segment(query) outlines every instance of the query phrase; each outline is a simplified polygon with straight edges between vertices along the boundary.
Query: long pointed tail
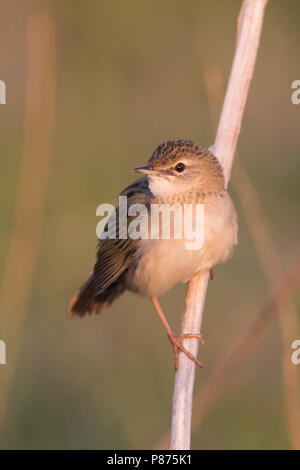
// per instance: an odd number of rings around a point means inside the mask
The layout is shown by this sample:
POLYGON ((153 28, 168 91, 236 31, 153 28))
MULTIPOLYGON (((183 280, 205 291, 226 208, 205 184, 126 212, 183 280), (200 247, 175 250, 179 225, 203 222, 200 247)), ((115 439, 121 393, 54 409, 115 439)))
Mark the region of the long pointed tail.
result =
POLYGON ((91 276, 86 283, 77 291, 71 299, 68 306, 68 317, 72 318, 76 316, 83 316, 86 314, 98 313, 107 308, 117 297, 123 293, 125 289, 122 283, 118 281, 114 282, 101 293, 95 296, 94 293, 93 279, 91 276))

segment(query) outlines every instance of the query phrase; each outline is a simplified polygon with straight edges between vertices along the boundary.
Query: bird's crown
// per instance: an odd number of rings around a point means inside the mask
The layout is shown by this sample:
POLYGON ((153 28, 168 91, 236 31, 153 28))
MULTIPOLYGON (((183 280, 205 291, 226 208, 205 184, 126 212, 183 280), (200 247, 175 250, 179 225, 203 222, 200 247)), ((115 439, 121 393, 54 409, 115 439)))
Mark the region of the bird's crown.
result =
POLYGON ((208 153, 208 150, 204 147, 189 140, 180 139, 182 140, 176 140, 168 141, 162 144, 157 147, 148 161, 149 167, 153 168, 158 167, 162 167, 170 164, 175 163, 183 157, 194 157, 199 159, 208 153))

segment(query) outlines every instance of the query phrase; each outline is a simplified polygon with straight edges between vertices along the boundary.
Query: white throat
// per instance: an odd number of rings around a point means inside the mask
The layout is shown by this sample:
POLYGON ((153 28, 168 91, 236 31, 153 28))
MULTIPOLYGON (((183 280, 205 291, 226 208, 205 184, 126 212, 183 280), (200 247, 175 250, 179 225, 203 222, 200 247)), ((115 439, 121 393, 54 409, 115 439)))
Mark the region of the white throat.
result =
POLYGON ((148 176, 149 182, 149 187, 152 194, 156 197, 167 198, 174 193, 174 182, 169 180, 168 178, 155 176, 156 177, 150 176, 148 176))

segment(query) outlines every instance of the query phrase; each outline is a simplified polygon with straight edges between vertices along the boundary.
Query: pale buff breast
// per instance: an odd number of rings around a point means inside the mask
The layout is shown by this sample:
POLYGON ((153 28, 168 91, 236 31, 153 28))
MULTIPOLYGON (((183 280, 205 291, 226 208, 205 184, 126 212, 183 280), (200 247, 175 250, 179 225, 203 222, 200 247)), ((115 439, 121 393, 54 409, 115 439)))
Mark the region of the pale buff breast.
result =
POLYGON ((206 198, 204 205, 204 243, 202 249, 188 250, 186 244, 188 240, 184 239, 178 240, 137 240, 136 263, 135 269, 129 270, 125 277, 124 281, 127 288, 142 295, 151 297, 160 295, 167 291, 177 283, 189 281, 195 273, 212 268, 217 264, 226 261, 232 253, 233 246, 237 243, 237 218, 235 209, 228 193, 224 191, 223 193, 206 198))

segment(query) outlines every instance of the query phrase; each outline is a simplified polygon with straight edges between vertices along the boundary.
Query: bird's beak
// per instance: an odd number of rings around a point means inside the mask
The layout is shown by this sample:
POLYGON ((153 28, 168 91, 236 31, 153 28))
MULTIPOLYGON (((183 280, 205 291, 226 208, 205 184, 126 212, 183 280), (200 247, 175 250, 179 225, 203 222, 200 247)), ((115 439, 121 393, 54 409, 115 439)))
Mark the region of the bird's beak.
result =
POLYGON ((132 171, 136 173, 140 173, 144 174, 149 175, 153 174, 155 171, 156 170, 152 169, 148 166, 141 166, 143 167, 138 167, 132 170, 132 171))

